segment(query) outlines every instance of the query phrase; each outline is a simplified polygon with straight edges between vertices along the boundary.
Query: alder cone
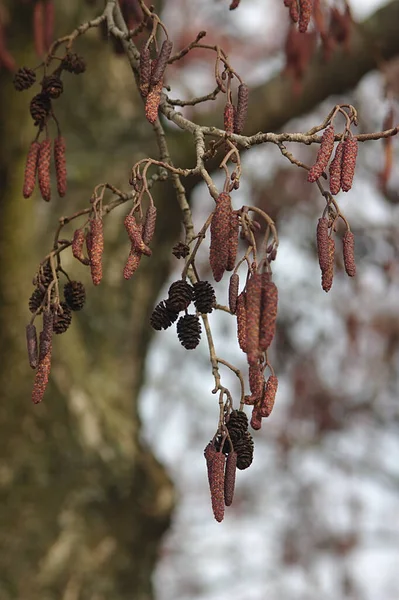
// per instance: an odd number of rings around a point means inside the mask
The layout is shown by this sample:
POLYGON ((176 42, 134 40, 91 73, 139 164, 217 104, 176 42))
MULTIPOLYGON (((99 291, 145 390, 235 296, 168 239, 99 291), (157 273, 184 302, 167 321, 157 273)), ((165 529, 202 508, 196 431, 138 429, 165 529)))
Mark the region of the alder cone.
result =
POLYGON ((177 330, 178 338, 183 347, 188 350, 195 349, 199 343, 201 335, 201 327, 200 322, 197 316, 188 314, 181 317, 177 323, 177 330))
POLYGON ((329 238, 328 243, 329 252, 328 257, 328 263, 326 268, 322 272, 322 288, 326 293, 331 289, 333 281, 334 268, 335 246, 335 242, 333 238, 329 238))
POLYGON ((247 116, 248 109, 249 93, 249 87, 245 84, 240 84, 238 91, 238 97, 237 106, 234 117, 234 132, 237 134, 241 134, 244 128, 247 116))
POLYGON ((210 476, 210 484, 212 508, 215 519, 219 522, 223 521, 225 508, 224 495, 225 467, 226 456, 221 452, 217 452, 213 458, 210 476))
POLYGON ((341 177, 341 187, 344 192, 348 192, 352 186, 358 150, 358 142, 356 138, 347 138, 343 144, 342 166, 341 177))
POLYGON ((51 100, 46 94, 40 93, 33 97, 30 103, 30 113, 36 127, 37 125, 42 126, 50 113, 51 107, 51 100))
POLYGON ((247 357, 249 364, 256 364, 259 357, 260 322, 261 308, 262 284, 262 276, 258 273, 254 273, 248 280, 246 288, 246 337, 247 357))
POLYGON ((236 475, 237 458, 237 454, 234 450, 228 454, 225 468, 224 491, 224 501, 226 506, 230 506, 232 503, 234 495, 236 475))
POLYGON ((215 292, 211 284, 207 281, 199 281, 194 284, 193 288, 194 304, 196 308, 199 313, 204 314, 211 313, 216 303, 216 299, 215 292))
POLYGON ((51 140, 47 138, 41 142, 39 151, 38 160, 38 179, 41 195, 44 200, 48 202, 51 200, 51 185, 50 174, 51 152, 51 140))
POLYGON ((72 313, 70 308, 66 302, 60 302, 60 310, 55 313, 53 321, 53 329, 54 333, 59 334, 65 333, 69 327, 71 323, 72 317, 72 313))
POLYGON ((239 239, 239 217, 236 212, 232 212, 230 220, 230 236, 228 242, 229 243, 228 250, 228 260, 226 268, 227 271, 231 271, 234 270, 237 256, 239 239))
POLYGON ((333 150, 334 148, 334 128, 331 124, 330 126, 326 128, 323 134, 320 146, 316 160, 315 164, 311 168, 308 173, 307 181, 312 183, 318 180, 323 173, 327 166, 333 150))
POLYGON ((276 326, 278 299, 278 291, 276 285, 272 282, 268 280, 268 274, 262 274, 263 279, 262 284, 261 307, 260 327, 259 344, 260 351, 265 351, 268 349, 274 338, 276 326))
POLYGON ((53 75, 47 76, 43 78, 42 85, 42 92, 49 97, 53 99, 58 99, 63 92, 63 85, 62 81, 58 75, 53 75))
POLYGON ((36 288, 31 295, 28 302, 30 312, 35 313, 40 307, 44 298, 45 292, 43 292, 38 288, 36 288))
POLYGON ((168 299, 166 303, 170 309, 177 313, 186 309, 190 304, 194 296, 194 289, 187 281, 183 280, 179 280, 172 283, 168 291, 168 299))
POLYGON ((40 148, 40 143, 35 141, 31 143, 27 156, 24 177, 23 196, 28 199, 32 194, 35 187, 39 156, 40 148))
POLYGON ((247 351, 247 317, 246 296, 246 292, 244 291, 238 295, 236 305, 237 327, 237 336, 240 348, 245 354, 247 351))
POLYGON ((252 464, 253 458, 254 447, 253 440, 251 434, 247 431, 244 435, 236 444, 234 449, 237 453, 237 469, 243 470, 247 468, 252 464))
POLYGON ((341 188, 342 157, 343 155, 343 142, 339 142, 337 146, 333 160, 332 160, 329 168, 330 180, 330 191, 332 195, 338 194, 341 188))
POLYGON ((343 253, 345 270, 349 277, 354 277, 356 274, 356 268, 354 250, 354 235, 351 231, 347 230, 343 237, 343 253))
POLYGON ((14 76, 14 81, 13 79, 14 86, 17 91, 23 91, 30 88, 34 84, 36 80, 36 73, 31 69, 27 67, 23 67, 18 69, 14 76))
POLYGON ((211 222, 210 229, 211 233, 210 254, 209 259, 214 278, 217 282, 221 280, 228 264, 229 254, 230 219, 232 214, 231 199, 229 193, 222 192, 216 200, 216 207, 211 222))
POLYGON ((83 308, 86 301, 86 293, 85 288, 83 283, 79 281, 72 280, 67 282, 64 286, 64 295, 65 301, 70 309, 74 311, 79 311, 83 308))
POLYGON ((66 146, 65 139, 60 136, 55 139, 54 144, 54 158, 56 174, 57 187, 58 193, 60 197, 64 197, 66 193, 67 189, 67 180, 66 157, 66 146))
POLYGON ((103 223, 101 218, 97 217, 90 220, 90 228, 89 235, 86 239, 88 245, 92 280, 94 285, 99 285, 102 279, 102 258, 104 247, 103 223))
POLYGON ((266 417, 270 416, 274 406, 278 385, 278 380, 276 376, 272 375, 267 380, 262 400, 261 407, 261 417, 266 417))
POLYGON ((169 308, 165 301, 161 301, 154 309, 150 318, 150 325, 156 330, 167 329, 170 325, 176 321, 178 317, 178 313, 169 308))

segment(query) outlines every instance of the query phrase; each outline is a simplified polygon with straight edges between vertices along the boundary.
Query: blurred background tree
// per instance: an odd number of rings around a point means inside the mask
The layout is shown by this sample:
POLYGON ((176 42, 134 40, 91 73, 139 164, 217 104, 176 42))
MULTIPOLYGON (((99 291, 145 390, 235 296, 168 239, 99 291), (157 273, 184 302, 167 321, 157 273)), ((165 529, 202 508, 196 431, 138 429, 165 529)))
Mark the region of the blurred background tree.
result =
MULTIPOLYGON (((274 150, 251 151, 245 161, 243 198, 251 195, 274 218, 282 233, 281 259, 275 263, 282 301, 274 363, 282 379, 281 410, 267 428, 268 441, 258 434, 259 456, 250 479, 243 477, 228 541, 205 525, 212 518, 200 479, 206 485, 205 474, 194 467, 214 429, 215 413, 208 416, 197 396, 208 393, 199 379, 207 360, 203 354, 191 361, 176 349, 170 337, 148 356, 152 334, 147 321, 160 293, 177 264, 169 251, 180 235, 179 208, 169 183, 155 190, 159 214, 151 261, 143 262, 131 283, 123 280, 121 271, 127 248, 120 210, 113 211, 105 223, 104 279, 98 289, 88 285, 88 303, 65 335, 56 338, 51 379, 44 403, 30 406, 32 374, 27 365, 24 334, 33 274, 49 248, 58 218, 86 206, 96 183, 106 180, 125 190, 131 165, 144 156, 157 156, 157 149, 126 59, 115 51, 113 39, 94 30, 77 42, 89 66, 84 76, 66 78, 64 95, 57 105, 57 116, 67 143, 69 189, 66 198, 45 204, 37 197, 25 201, 21 192, 26 151, 35 133, 29 113, 29 93, 16 94, 9 70, 0 69, 0 207, 0 386, 2 398, 0 432, 0 599, 145 600, 153 597, 153 574, 163 535, 168 529, 175 504, 175 489, 166 469, 154 455, 154 447, 162 455, 179 486, 181 506, 157 579, 158 598, 211 598, 212 570, 204 558, 213 554, 201 542, 206 531, 211 545, 230 558, 222 579, 231 582, 235 565, 247 567, 248 575, 229 598, 264 598, 263 562, 272 550, 261 547, 259 535, 273 538, 275 569, 284 576, 295 566, 293 589, 275 577, 272 592, 284 598, 318 598, 322 552, 334 557, 335 596, 366 598, 344 560, 354 552, 364 535, 356 496, 348 497, 350 527, 335 528, 323 512, 333 497, 324 481, 308 474, 316 469, 314 455, 326 456, 317 469, 366 475, 396 489, 399 473, 377 461, 377 431, 397 428, 398 411, 392 400, 398 388, 397 245, 397 171, 382 190, 377 178, 385 163, 376 161, 377 146, 363 153, 358 186, 349 196, 359 245, 358 260, 362 265, 357 285, 338 280, 328 301, 321 297, 313 239, 315 220, 322 206, 301 172, 276 158, 274 150), (255 558, 232 553, 230 547, 240 530, 247 549, 252 526, 257 530, 255 558), (278 520, 277 503, 283 496, 287 501, 285 516, 273 531, 268 530, 268 513, 278 520), (264 472, 275 484, 262 505, 264 472), (147 388, 148 407, 143 406, 144 437, 138 397, 147 388), (309 587, 298 581, 300 570, 311 574, 309 587), (168 417, 181 438, 173 445, 168 417), (361 460, 371 443, 373 460, 361 460), (251 576, 262 591, 250 591, 251 576), (336 443, 343 453, 331 453, 331 445, 336 443), (173 372, 179 385, 169 383, 173 372)), ((318 56, 312 61, 296 94, 284 69, 282 49, 288 26, 287 10, 280 1, 245 3, 229 14, 227 1, 197 3, 172 0, 155 4, 170 30, 176 50, 190 42, 201 29, 207 29, 209 43, 220 43, 252 87, 247 132, 286 130, 301 131, 321 121, 335 103, 349 99, 360 108, 360 130, 381 130, 387 106, 383 90, 387 82, 394 98, 397 70, 387 61, 399 54, 399 1, 386 3, 353 28, 349 50, 336 48, 327 64, 318 56), (378 66, 381 74, 370 81, 360 79, 378 66)), ((18 65, 34 66, 38 61, 33 48, 31 3, 2 1, 0 17, 10 53, 18 65)), ((197 55, 170 69, 169 81, 175 97, 201 94, 212 83, 212 62, 197 55)), ((103 2, 82 2, 56 3, 56 36, 64 35, 102 10, 103 2)), ((187 137, 171 128, 167 130, 174 163, 185 167, 194 163, 187 137)), ((187 185, 198 220, 211 208, 206 191, 191 180, 187 185)), ((222 104, 203 110, 184 109, 191 119, 221 124, 222 104)), ((71 258, 65 265, 77 279, 89 284, 87 272, 71 258)), ((234 339, 234 330, 222 320, 218 340, 234 339)), ((395 590, 372 598, 395 598, 395 590)), ((399 450, 387 439, 388 454, 399 450)))

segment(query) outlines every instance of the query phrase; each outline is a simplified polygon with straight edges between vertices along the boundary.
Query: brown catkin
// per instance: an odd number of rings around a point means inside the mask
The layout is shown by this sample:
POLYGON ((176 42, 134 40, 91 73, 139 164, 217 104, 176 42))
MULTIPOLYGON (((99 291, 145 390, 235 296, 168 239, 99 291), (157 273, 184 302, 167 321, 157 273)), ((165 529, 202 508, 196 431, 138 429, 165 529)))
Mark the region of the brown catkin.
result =
POLYGON ((210 488, 211 492, 211 499, 213 512, 215 519, 219 522, 223 521, 225 508, 224 497, 225 464, 226 456, 221 452, 217 452, 213 458, 210 476, 211 480, 210 488))
POLYGON ((299 30, 302 34, 306 32, 309 24, 312 13, 312 0, 299 0, 299 8, 300 12, 299 17, 299 30))
POLYGON ((317 250, 320 268, 323 271, 327 269, 329 264, 329 248, 328 225, 328 219, 322 216, 318 221, 316 237, 317 245, 317 250))
POLYGON ((28 199, 32 194, 34 190, 38 165, 40 146, 38 142, 35 141, 31 143, 27 156, 24 175, 23 196, 28 199))
POLYGON ((137 269, 139 265, 141 259, 142 253, 138 251, 132 250, 129 255, 123 271, 123 275, 124 279, 129 280, 133 275, 137 269))
POLYGON ((140 63, 139 67, 140 83, 140 91, 143 98, 147 97, 149 90, 150 81, 151 75, 151 64, 150 51, 149 47, 144 47, 140 54, 140 63))
POLYGON ((234 127, 234 112, 235 114, 234 106, 229 102, 227 102, 224 109, 224 128, 227 134, 229 134, 233 133, 234 127))
POLYGON ((328 243, 329 252, 328 255, 328 264, 326 268, 322 272, 322 288, 326 293, 331 289, 333 281, 334 265, 335 247, 335 243, 333 238, 329 238, 328 243))
POLYGON ((330 164, 329 168, 330 180, 330 192, 334 195, 338 194, 341 188, 342 157, 343 153, 343 142, 339 142, 339 144, 337 145, 334 157, 330 164))
POLYGON ((248 109, 249 91, 249 87, 245 84, 240 84, 238 91, 238 96, 237 107, 235 112, 234 123, 234 133, 241 134, 244 128, 247 116, 248 109))
POLYGON ((43 313, 43 329, 39 337, 39 361, 40 363, 51 349, 52 343, 53 328, 54 318, 53 312, 46 308, 43 313))
POLYGON ((157 211, 155 205, 151 204, 148 208, 146 213, 144 222, 142 238, 145 245, 149 245, 152 240, 155 230, 157 211))
POLYGON ((51 198, 50 166, 51 160, 51 140, 47 138, 41 142, 39 151, 38 162, 38 178, 39 186, 42 197, 45 201, 49 202, 51 198))
POLYGON ((211 221, 210 230, 211 234, 210 251, 210 255, 209 260, 215 281, 220 281, 228 264, 229 254, 230 221, 232 212, 231 201, 230 195, 223 191, 216 200, 216 207, 211 221))
POLYGON ((268 273, 263 273, 262 278, 261 314, 260 319, 259 344, 260 351, 265 351, 268 349, 274 338, 276 328, 276 324, 278 301, 278 291, 276 285, 272 282, 268 280, 268 273))
POLYGON ((97 217, 90 220, 90 240, 89 244, 90 248, 90 263, 92 280, 94 285, 99 285, 102 278, 102 258, 104 247, 103 222, 101 218, 97 217))
POLYGON ((227 271, 231 271, 234 269, 236 261, 238 249, 239 235, 239 217, 236 212, 232 212, 230 220, 230 235, 228 241, 228 260, 226 268, 227 271))
POLYGON ((334 147, 334 129, 333 125, 326 128, 323 134, 320 146, 315 164, 311 168, 308 173, 308 177, 307 178, 308 182, 315 182, 322 174, 326 168, 334 147))
POLYGON ((136 251, 147 256, 151 256, 152 252, 148 247, 143 241, 142 236, 143 226, 138 224, 134 216, 129 214, 125 217, 124 224, 130 240, 131 242, 131 253, 136 251))
POLYGON ((235 315, 237 304, 238 293, 239 287, 239 277, 237 273, 234 273, 230 278, 228 295, 229 299, 229 307, 231 312, 235 315))
POLYGON ((299 19, 299 13, 297 0, 291 0, 291 2, 289 6, 289 12, 291 19, 294 23, 297 23, 299 19))
POLYGON ((66 157, 66 147, 65 140, 61 135, 55 139, 54 144, 54 158, 56 175, 57 187, 58 193, 60 197, 64 197, 66 193, 67 189, 67 180, 66 157))
POLYGON ((234 494, 236 476, 237 454, 234 450, 228 454, 225 469, 224 492, 224 501, 226 506, 230 506, 233 500, 234 494))
POLYGON ((154 124, 158 117, 158 110, 161 98, 162 89, 163 85, 163 81, 161 80, 150 90, 146 98, 145 109, 145 114, 147 119, 149 123, 154 124))
POLYGON ((273 409, 274 404, 278 386, 278 380, 276 376, 272 375, 268 379, 265 386, 262 402, 260 407, 261 411, 261 417, 269 417, 273 409))
POLYGON ((260 399, 262 397, 264 385, 264 378, 262 369, 259 364, 249 364, 249 373, 248 377, 250 390, 253 397, 260 399))
POLYGON ((247 350, 247 327, 246 323, 247 319, 246 298, 246 293, 244 290, 237 298, 236 306, 237 326, 237 336, 240 348, 245 354, 247 350))
POLYGON ((343 253, 345 270, 349 277, 354 277, 356 274, 356 268, 354 250, 354 234, 348 229, 343 236, 343 253))
POLYGON ((351 189, 354 175, 358 150, 358 142, 356 138, 350 137, 345 140, 343 144, 342 166, 341 175, 341 186, 343 191, 347 192, 351 189))
POLYGON ((151 73, 151 85, 156 86, 162 79, 169 59, 172 51, 173 43, 169 40, 165 40, 162 45, 156 64, 151 73))
POLYGON ((217 453, 217 451, 213 442, 211 441, 206 447, 204 451, 204 456, 206 460, 208 478, 208 482, 211 490, 211 485, 212 479, 211 477, 212 465, 214 457, 217 453))
POLYGON ((37 333, 36 328, 34 324, 28 324, 26 327, 26 333, 27 347, 29 362, 31 368, 36 369, 38 365, 38 348, 37 333))
POLYGON ((36 404, 40 403, 43 399, 44 395, 49 379, 50 372, 51 366, 51 353, 52 355, 51 344, 49 349, 45 356, 40 360, 36 373, 32 393, 32 401, 36 404))
POLYGON ((249 364, 256 364, 259 357, 259 341, 260 321, 261 307, 262 285, 262 276, 258 273, 254 273, 249 279, 247 283, 246 290, 247 334, 246 336, 247 356, 249 364))
POLYGON ((85 240, 85 233, 83 229, 77 229, 74 233, 72 243, 72 253, 75 258, 85 265, 89 265, 90 261, 84 256, 83 252, 83 248, 85 240))

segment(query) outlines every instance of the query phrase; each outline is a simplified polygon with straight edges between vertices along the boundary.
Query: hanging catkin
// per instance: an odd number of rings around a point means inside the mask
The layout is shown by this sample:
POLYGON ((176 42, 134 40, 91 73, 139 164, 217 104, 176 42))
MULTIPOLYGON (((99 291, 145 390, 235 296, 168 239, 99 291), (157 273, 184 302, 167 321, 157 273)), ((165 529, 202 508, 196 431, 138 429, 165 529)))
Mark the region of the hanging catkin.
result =
POLYGON ((358 150, 358 142, 356 138, 350 137, 345 140, 343 144, 342 166, 341 175, 341 186, 343 191, 347 192, 351 189, 354 175, 358 150))
POLYGON ((325 269, 322 270, 322 286, 323 290, 327 292, 331 289, 333 281, 334 266, 335 248, 335 243, 333 238, 328 238, 328 263, 325 269))
POLYGON ((329 262, 329 248, 328 225, 328 218, 323 217, 318 220, 316 239, 317 243, 317 250, 320 268, 324 271, 328 268, 329 262))
POLYGON ((229 294, 228 292, 229 300, 229 305, 230 311, 234 314, 236 311, 238 294, 239 286, 239 277, 237 273, 235 273, 230 277, 229 288, 229 294))
POLYGON ((330 178, 330 192, 334 195, 338 194, 341 188, 341 176, 342 166, 343 146, 343 142, 339 142, 336 149, 334 157, 330 164, 329 170, 330 178))
POLYGON ((310 182, 315 182, 322 174, 326 168, 334 147, 334 128, 331 124, 324 132, 322 138, 316 161, 309 171, 307 179, 310 182))
POLYGON ((99 285, 102 278, 102 258, 104 247, 104 239, 102 218, 96 217, 90 220, 90 263, 92 280, 94 285, 99 285))
POLYGON ((237 326, 237 336, 240 348, 245 354, 247 351, 247 319, 246 298, 246 294, 244 290, 237 298, 236 306, 237 326))
POLYGON ((228 260, 226 268, 227 271, 232 271, 235 267, 238 249, 239 235, 239 217, 236 212, 232 212, 230 220, 230 234, 228 242, 228 260))
POLYGON ((343 250, 344 264, 346 272, 350 277, 354 277, 356 274, 356 268, 354 250, 354 234, 348 229, 343 236, 343 250))
POLYGON ((62 136, 55 138, 54 145, 54 158, 56 174, 57 187, 58 193, 60 197, 64 197, 66 193, 67 187, 67 180, 66 157, 66 147, 65 140, 62 136))
POLYGON ((39 186, 42 197, 45 201, 49 202, 51 198, 50 168, 51 158, 51 140, 47 138, 41 142, 39 151, 38 162, 38 178, 39 186))
POLYGON ((275 334, 278 302, 278 291, 276 285, 271 281, 269 281, 268 274, 264 273, 262 277, 261 312, 259 338, 259 347, 261 351, 266 351, 272 342, 275 334))
POLYGON ((211 481, 210 486, 212 507, 214 516, 217 522, 221 522, 224 517, 225 504, 224 499, 225 462, 226 458, 222 452, 217 452, 213 459, 210 475, 211 481))
POLYGON ((246 310, 247 332, 246 337, 247 357, 249 364, 256 364, 259 357, 259 341, 260 321, 261 307, 262 285, 262 276, 258 273, 254 273, 248 280, 246 288, 246 310))
POLYGON ((90 261, 84 256, 83 252, 83 248, 85 240, 85 234, 84 229, 77 229, 74 233, 72 243, 72 253, 75 258, 85 265, 89 265, 90 261))
POLYGON ((28 199, 32 194, 34 190, 35 186, 40 146, 38 142, 34 141, 30 146, 27 157, 25 169, 23 191, 23 196, 28 199))
POLYGON ((234 450, 228 454, 225 470, 224 491, 224 501, 226 506, 230 506, 233 500, 234 494, 236 476, 237 454, 234 450))
POLYGON ((261 407, 261 417, 268 417, 271 413, 273 409, 278 386, 278 380, 276 376, 270 375, 266 383, 262 400, 261 407))
POLYGON ((210 254, 209 260, 215 281, 221 280, 228 264, 229 254, 229 246, 230 224, 232 211, 230 195, 223 191, 216 200, 216 207, 211 222, 210 229, 211 233, 210 254))
POLYGON ((237 106, 234 117, 234 133, 241 134, 244 128, 247 116, 248 109, 249 91, 249 87, 245 84, 240 84, 238 91, 238 97, 237 106))

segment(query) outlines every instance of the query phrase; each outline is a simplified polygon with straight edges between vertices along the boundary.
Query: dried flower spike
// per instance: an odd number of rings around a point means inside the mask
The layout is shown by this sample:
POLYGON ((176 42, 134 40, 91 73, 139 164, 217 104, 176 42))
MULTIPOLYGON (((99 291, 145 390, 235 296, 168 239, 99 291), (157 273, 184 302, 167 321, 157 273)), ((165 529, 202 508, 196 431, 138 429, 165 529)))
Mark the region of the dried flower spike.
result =
POLYGON ((309 171, 307 179, 311 183, 316 181, 322 174, 326 168, 334 147, 334 128, 331 124, 324 132, 322 138, 316 161, 309 171))
POLYGON ((67 187, 67 181, 66 158, 66 148, 65 139, 60 136, 55 139, 54 144, 54 158, 56 174, 57 187, 58 193, 60 197, 64 197, 66 193, 67 187))
POLYGON ((348 229, 343 236, 343 250, 344 264, 346 272, 350 277, 354 277, 356 274, 356 268, 354 250, 354 234, 348 229))
POLYGON ((27 157, 26 162, 24 178, 23 195, 25 198, 29 198, 32 194, 34 190, 38 165, 39 154, 40 150, 40 145, 37 141, 33 141, 30 146, 27 157))
POLYGON ((49 202, 51 198, 50 164, 51 162, 51 140, 48 138, 41 142, 39 151, 38 160, 38 178, 39 186, 42 197, 45 201, 49 202))
POLYGON ((341 186, 343 191, 347 192, 351 189, 354 175, 358 150, 358 143, 357 139, 353 137, 349 137, 344 141, 343 146, 342 164, 341 181, 341 186))

